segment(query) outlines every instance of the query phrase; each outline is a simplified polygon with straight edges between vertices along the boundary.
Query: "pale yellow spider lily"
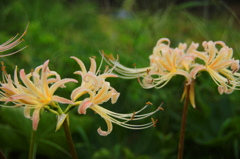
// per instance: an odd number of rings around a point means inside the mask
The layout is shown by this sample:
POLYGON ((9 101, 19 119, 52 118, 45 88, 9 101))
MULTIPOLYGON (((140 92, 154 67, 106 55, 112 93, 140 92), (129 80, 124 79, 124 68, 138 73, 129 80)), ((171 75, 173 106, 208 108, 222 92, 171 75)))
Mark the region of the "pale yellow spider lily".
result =
POLYGON ((70 82, 78 82, 73 79, 61 79, 58 73, 54 71, 50 71, 48 67, 49 59, 44 64, 37 67, 31 72, 29 74, 25 74, 24 68, 19 71, 21 82, 19 79, 17 71, 17 66, 14 73, 14 79, 12 80, 10 75, 5 72, 3 76, 4 80, 1 82, 0 93, 0 101, 5 101, 5 103, 11 102, 18 106, 24 106, 24 113, 25 117, 30 118, 32 122, 33 129, 36 130, 40 119, 40 110, 46 106, 55 106, 55 102, 73 104, 71 100, 58 96, 54 94, 56 90, 60 87, 65 87, 64 84, 70 82), (30 110, 34 108, 32 116, 31 115, 30 110))
POLYGON ((111 133, 112 129, 113 129, 112 124, 113 123, 129 129, 143 129, 151 127, 155 125, 157 123, 154 120, 150 122, 145 124, 139 125, 128 124, 129 121, 134 120, 138 120, 146 118, 150 116, 156 112, 162 108, 160 108, 150 113, 138 115, 140 114, 139 113, 147 107, 147 106, 144 107, 140 110, 136 112, 128 114, 122 114, 110 111, 100 106, 100 104, 106 102, 111 99, 112 104, 114 104, 117 100, 120 94, 116 90, 111 87, 109 82, 104 82, 102 86, 99 90, 92 90, 84 88, 80 89, 79 88, 77 92, 75 92, 76 96, 78 93, 82 94, 82 92, 87 92, 90 96, 89 98, 85 98, 81 103, 78 108, 78 113, 81 114, 86 114, 86 109, 90 108, 91 109, 98 114, 106 121, 107 127, 107 131, 103 131, 100 127, 97 130, 98 133, 103 136, 106 136, 111 133))
POLYGON ((198 44, 192 43, 186 51, 186 44, 181 44, 176 48, 170 48, 170 41, 166 38, 161 38, 157 43, 153 50, 153 54, 149 56, 150 62, 150 66, 143 68, 129 68, 124 66, 117 61, 119 60, 115 60, 110 57, 105 55, 107 63, 115 67, 114 70, 119 77, 129 79, 138 78, 142 77, 144 79, 140 83, 143 88, 149 89, 154 87, 158 89, 163 87, 170 81, 173 76, 177 75, 181 75, 185 77, 187 81, 187 85, 191 83, 191 78, 189 72, 192 66, 195 57, 191 54, 192 50, 196 49, 198 46, 198 44))
POLYGON ((218 85, 218 90, 220 94, 227 93, 227 94, 231 93, 235 90, 239 90, 240 86, 240 80, 239 82, 240 74, 236 72, 239 70, 239 60, 235 60, 232 56, 233 56, 233 50, 227 46, 226 46, 224 42, 220 41, 215 41, 217 42, 210 41, 208 42, 204 41, 203 43, 204 51, 202 52, 195 50, 193 52, 194 56, 202 60, 202 64, 196 64, 196 66, 192 69, 190 74, 193 79, 195 79, 198 72, 203 71, 207 71, 212 78, 214 82, 218 85), (220 49, 217 48, 219 45, 220 49))
MULTIPOLYGON (((11 49, 15 47, 24 41, 22 38, 26 33, 28 26, 28 24, 25 30, 21 36, 19 37, 18 38, 18 34, 14 37, 11 38, 2 44, 0 44, 0 52, 3 52, 11 49)), ((21 49, 11 53, 3 55, 0 55, 0 57, 3 57, 12 55, 22 50, 28 46, 26 46, 21 49)))
MULTIPOLYGON (((192 83, 192 79, 190 75, 190 71, 194 65, 195 56, 191 52, 198 47, 199 44, 193 43, 187 48, 187 44, 182 44, 180 43, 178 47, 174 48, 170 48, 170 40, 166 38, 161 38, 157 43, 153 50, 153 53, 149 56, 150 62, 150 66, 143 68, 130 68, 126 67, 121 64, 111 56, 105 55, 105 59, 109 65, 114 66, 114 72, 121 78, 129 79, 138 78, 139 82, 142 87, 147 89, 154 88, 158 89, 164 87, 174 76, 179 75, 184 76, 187 82, 185 83, 188 85, 192 83)), ((191 89, 191 93, 190 100, 193 107, 195 107, 194 94, 193 89, 191 89)))
POLYGON ((90 108, 101 116, 106 121, 108 129, 104 131, 100 128, 97 130, 100 135, 105 136, 112 132, 112 123, 114 123, 129 129, 142 129, 147 128, 156 124, 156 121, 141 125, 134 125, 126 123, 131 120, 139 120, 148 117, 160 109, 158 109, 150 113, 139 115, 137 114, 147 107, 146 106, 141 110, 134 113, 128 114, 121 114, 110 111, 99 105, 110 100, 110 98, 113 105, 116 102, 120 94, 114 88, 110 86, 110 83, 104 80, 108 77, 118 77, 110 72, 112 71, 106 71, 100 74, 99 70, 97 71, 96 67, 96 63, 94 59, 90 58, 91 62, 90 70, 87 71, 82 61, 75 57, 71 57, 77 61, 81 68, 81 71, 74 72, 82 76, 82 84, 78 87, 72 91, 71 98, 76 104, 79 104, 78 109, 78 114, 86 114, 86 109, 90 108), (89 97, 80 102, 79 98, 84 94, 88 94, 89 97))

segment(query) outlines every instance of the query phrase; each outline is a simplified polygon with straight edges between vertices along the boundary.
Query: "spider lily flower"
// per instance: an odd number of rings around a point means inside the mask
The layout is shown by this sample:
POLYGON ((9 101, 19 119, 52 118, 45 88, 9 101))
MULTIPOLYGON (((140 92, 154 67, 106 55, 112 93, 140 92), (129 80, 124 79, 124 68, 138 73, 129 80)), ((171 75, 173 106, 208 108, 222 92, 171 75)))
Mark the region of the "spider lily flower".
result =
POLYGON ((148 106, 144 107, 140 110, 134 113, 126 114, 122 114, 113 112, 106 109, 99 105, 110 100, 113 105, 116 102, 120 94, 114 88, 110 86, 110 83, 104 80, 108 77, 118 77, 112 74, 111 70, 99 75, 100 71, 96 71, 96 64, 95 60, 90 58, 91 62, 90 70, 87 72, 85 67, 81 60, 74 57, 73 58, 77 61, 81 68, 81 71, 74 72, 82 76, 82 84, 78 87, 72 91, 71 97, 72 101, 79 105, 78 108, 78 114, 86 114, 86 110, 89 108, 100 115, 106 122, 107 126, 107 131, 103 131, 100 127, 97 131, 101 136, 107 136, 112 130, 112 122, 123 127, 131 129, 142 129, 150 127, 155 125, 157 121, 153 121, 149 123, 141 125, 134 125, 126 123, 132 120, 139 120, 150 116, 160 109, 158 109, 150 113, 139 115, 138 114, 148 106), (84 94, 88 94, 90 96, 82 101, 77 100, 84 94))
MULTIPOLYGON (((80 75, 82 78, 82 82, 80 87, 79 88, 80 90, 83 86, 84 88, 88 88, 91 90, 95 89, 99 89, 106 78, 111 77, 117 77, 117 75, 112 74, 112 69, 109 70, 105 69, 105 70, 101 75, 100 72, 101 65, 97 70, 97 67, 95 59, 91 58, 90 59, 91 64, 90 67, 89 71, 88 72, 84 64, 81 60, 76 57, 72 56, 71 58, 73 59, 79 64, 81 71, 75 71, 74 74, 80 75)), ((81 94, 77 94, 79 95, 74 97, 77 98, 81 96, 81 94)), ((83 94, 85 93, 83 92, 82 92, 83 94)), ((75 92, 74 90, 73 92, 75 92)), ((76 90, 77 92, 77 89, 76 90)))
POLYGON ((77 89, 78 91, 74 93, 76 95, 71 97, 74 99, 75 96, 78 96, 78 93, 82 95, 82 92, 87 92, 90 96, 89 98, 85 98, 80 104, 78 108, 78 113, 81 114, 86 114, 86 110, 89 108, 93 110, 93 111, 101 116, 105 121, 107 125, 107 131, 103 131, 100 126, 97 130, 98 134, 102 136, 106 136, 111 133, 111 132, 113 128, 112 123, 114 123, 123 127, 130 129, 143 129, 148 128, 155 125, 156 123, 157 122, 152 119, 154 121, 145 124, 139 125, 128 124, 129 121, 134 120, 138 120, 146 118, 150 116, 162 108, 160 108, 152 112, 144 114, 139 115, 139 113, 147 107, 147 105, 140 110, 136 112, 128 114, 122 114, 113 112, 102 107, 99 105, 111 99, 111 103, 114 104, 117 100, 120 94, 115 89, 111 87, 109 82, 104 82, 102 86, 99 90, 91 90, 87 88, 82 87, 81 89, 77 89))
POLYGON ((14 74, 14 79, 12 80, 10 75, 9 75, 4 72, 3 77, 3 82, 1 82, 0 93, 0 101, 5 101, 6 103, 11 102, 18 106, 24 106, 24 113, 25 117, 30 118, 32 122, 33 129, 36 130, 40 119, 40 110, 46 106, 56 106, 55 102, 71 104, 74 103, 70 100, 53 94, 60 87, 65 87, 64 83, 73 82, 78 82, 73 79, 61 79, 58 73, 54 71, 50 71, 48 67, 49 59, 44 64, 37 67, 31 73, 25 74, 24 68, 19 71, 21 82, 19 79, 16 66, 14 74), (33 109, 32 117, 30 112, 33 109))
POLYGON ((204 41, 203 43, 204 51, 202 52, 194 50, 193 52, 194 56, 195 56, 203 61, 203 64, 198 64, 192 69, 190 74, 193 79, 195 79, 198 72, 203 71, 207 71, 210 75, 213 80, 218 86, 218 90, 220 94, 227 93, 227 94, 232 93, 235 89, 239 90, 240 84, 239 77, 240 79, 240 73, 236 73, 239 69, 239 60, 235 60, 232 56, 233 56, 233 50, 227 46, 226 46, 224 42, 220 41, 215 41, 217 42, 210 41, 208 42, 204 41), (220 47, 220 49, 218 49, 218 44, 220 47))
MULTIPOLYGON (((28 26, 28 24, 23 34, 19 37, 18 38, 18 34, 14 37, 11 38, 2 44, 0 44, 0 52, 3 52, 11 49, 15 47, 24 41, 22 38, 26 33, 28 26)), ((3 55, 0 55, 0 57, 3 57, 12 55, 22 50, 28 46, 26 46, 21 49, 11 53, 3 55)))
POLYGON ((158 89, 163 87, 170 81, 173 76, 177 75, 181 75, 185 77, 187 81, 187 85, 191 83, 191 78, 189 73, 192 66, 194 60, 194 56, 190 53, 199 46, 193 42, 186 51, 186 44, 181 44, 176 48, 170 48, 170 40, 166 38, 161 38, 157 43, 153 50, 153 54, 149 56, 150 62, 150 66, 143 68, 129 68, 124 66, 117 61, 113 59, 109 56, 105 55, 107 63, 115 66, 114 70, 121 78, 130 79, 142 77, 144 79, 140 83, 143 88, 149 89, 154 87, 158 89))
MULTIPOLYGON (((192 81, 190 74, 190 70, 194 65, 195 56, 191 53, 199 46, 195 43, 192 43, 187 50, 187 45, 180 43, 177 48, 170 48, 170 40, 166 38, 161 38, 163 39, 159 39, 156 45, 153 50, 153 53, 149 56, 150 62, 150 66, 143 68, 130 68, 126 67, 121 64, 111 56, 105 55, 105 59, 109 65, 115 66, 114 70, 120 78, 131 79, 138 78, 141 86, 146 89, 155 88, 159 89, 165 86, 174 76, 179 75, 184 76, 187 82, 186 84, 193 86, 192 81), (139 79, 142 78, 142 81, 139 79)), ((190 101, 193 107, 195 107, 194 94, 194 89, 191 89, 190 101)), ((184 99, 184 92, 183 97, 184 99)))

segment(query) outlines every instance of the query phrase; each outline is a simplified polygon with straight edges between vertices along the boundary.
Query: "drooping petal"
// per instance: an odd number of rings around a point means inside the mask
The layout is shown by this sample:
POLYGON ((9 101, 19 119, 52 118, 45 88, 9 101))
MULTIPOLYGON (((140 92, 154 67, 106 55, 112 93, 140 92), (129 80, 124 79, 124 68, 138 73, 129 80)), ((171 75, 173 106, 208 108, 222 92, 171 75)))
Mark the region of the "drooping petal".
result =
POLYGON ((37 108, 36 108, 33 113, 32 120, 32 122, 33 130, 35 130, 36 132, 40 118, 38 117, 40 117, 40 113, 41 107, 37 108))

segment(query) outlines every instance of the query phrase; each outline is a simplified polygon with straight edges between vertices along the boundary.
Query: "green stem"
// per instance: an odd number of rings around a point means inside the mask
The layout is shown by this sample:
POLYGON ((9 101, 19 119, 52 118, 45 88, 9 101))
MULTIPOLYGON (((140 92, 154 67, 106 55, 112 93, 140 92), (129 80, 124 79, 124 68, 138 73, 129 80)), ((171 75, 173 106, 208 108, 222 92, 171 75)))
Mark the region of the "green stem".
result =
POLYGON ((34 153, 35 139, 35 132, 37 131, 32 130, 30 142, 29 153, 29 159, 34 159, 34 153))
POLYGON ((63 124, 64 130, 66 137, 67 141, 70 151, 72 158, 73 159, 78 159, 78 158, 74 145, 71 134, 69 128, 67 121, 68 120, 64 120, 63 124))
POLYGON ((189 97, 190 89, 191 86, 189 85, 185 86, 187 87, 185 100, 184 103, 183 111, 182 116, 181 126, 180 133, 178 152, 178 159, 182 159, 183 157, 184 145, 185 131, 186 125, 187 113, 189 101, 189 97))

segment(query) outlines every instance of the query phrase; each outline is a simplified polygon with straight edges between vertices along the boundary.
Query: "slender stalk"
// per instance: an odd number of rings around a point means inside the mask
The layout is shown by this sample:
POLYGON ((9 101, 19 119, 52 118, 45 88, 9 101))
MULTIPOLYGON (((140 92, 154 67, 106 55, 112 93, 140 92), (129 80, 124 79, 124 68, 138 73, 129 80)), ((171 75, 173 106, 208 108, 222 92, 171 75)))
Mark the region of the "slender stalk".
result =
POLYGON ((184 143, 185 133, 186 121, 187 117, 187 113, 189 101, 189 97, 190 89, 191 85, 187 85, 186 88, 187 86, 186 91, 186 95, 184 103, 183 111, 182 116, 181 127, 180 132, 178 152, 178 159, 183 159, 184 143))
POLYGON ((35 157, 34 153, 35 141, 35 132, 37 131, 32 130, 30 142, 29 153, 29 159, 34 159, 34 155, 35 157))
POLYGON ((0 159, 6 159, 6 157, 3 153, 1 149, 0 150, 0 159))
POLYGON ((68 125, 67 120, 64 120, 63 125, 64 130, 66 137, 67 141, 70 151, 72 158, 73 159, 78 159, 78 158, 74 145, 70 131, 68 125))

